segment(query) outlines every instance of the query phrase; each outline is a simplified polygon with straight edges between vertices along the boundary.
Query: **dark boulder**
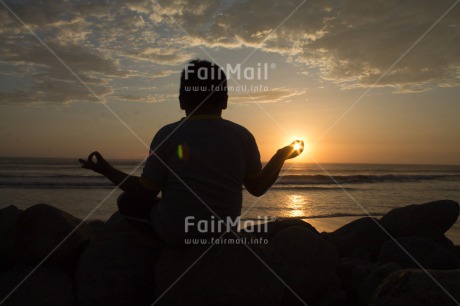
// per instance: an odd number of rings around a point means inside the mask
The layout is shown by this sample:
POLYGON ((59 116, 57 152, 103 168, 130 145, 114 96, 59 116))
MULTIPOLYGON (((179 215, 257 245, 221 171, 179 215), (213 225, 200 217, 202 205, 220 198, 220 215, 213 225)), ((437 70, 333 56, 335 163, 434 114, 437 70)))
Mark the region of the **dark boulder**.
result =
POLYGON ((459 260, 455 254, 447 249, 446 247, 434 240, 427 237, 401 237, 396 239, 396 241, 390 240, 387 241, 382 245, 378 260, 383 263, 390 262, 396 262, 404 268, 420 268, 419 264, 426 269, 455 269, 459 268, 459 260))
POLYGON ((178 247, 166 247, 155 267, 156 279, 156 305, 279 305, 284 290, 284 286, 274 271, 279 271, 279 259, 268 249, 262 246, 237 244, 237 238, 232 234, 225 235, 226 244, 201 245, 178 247))
POLYGON ((352 305, 359 305, 368 306, 372 298, 373 294, 380 284, 387 276, 396 271, 402 270, 401 266, 395 263, 390 262, 382 265, 381 266, 377 266, 373 269, 371 269, 369 274, 359 286, 356 293, 356 300, 353 301, 352 305))
POLYGON ((371 304, 373 306, 390 306, 413 305, 433 306, 446 305, 459 305, 460 299, 460 270, 441 271, 431 270, 424 271, 422 270, 401 270, 393 273, 383 280, 375 292, 371 304))
POLYGON ((378 220, 374 218, 366 217, 355 220, 331 233, 323 233, 324 238, 337 248, 338 253, 340 257, 346 257, 362 253, 368 254, 369 258, 376 258, 378 254, 381 244, 388 239, 388 237, 381 227, 378 220))
POLYGON ((73 283, 71 277, 66 273, 59 269, 41 266, 33 272, 35 266, 16 266, 0 274, 0 304, 4 305, 25 306, 33 305, 40 306, 70 306, 75 305, 75 298, 73 290, 73 283))
POLYGON ((438 232, 445 233, 457 220, 459 213, 459 204, 450 200, 440 200, 423 204, 414 204, 399 208, 395 208, 383 216, 380 220, 380 222, 385 229, 394 237, 407 236, 431 235, 427 229, 436 229, 432 235, 438 235, 438 232))
POLYGON ((336 270, 342 284, 342 287, 345 291, 347 295, 347 299, 350 305, 364 305, 359 301, 361 301, 360 288, 369 276, 372 270, 378 268, 375 264, 366 259, 359 258, 353 257, 345 257, 340 259, 338 267, 336 270))
POLYGON ((65 212, 46 204, 37 204, 25 210, 18 218, 16 224, 13 238, 15 242, 14 252, 18 261, 27 264, 36 264, 42 261, 45 257, 49 256, 46 261, 47 264, 57 264, 72 267, 87 244, 89 237, 87 225, 80 220, 65 212))
POLYGON ((11 205, 0 210, 0 270, 8 267, 15 261, 15 257, 12 251, 14 243, 14 239, 13 236, 16 224, 16 222, 22 211, 15 206, 11 205))
POLYGON ((305 303, 312 305, 332 304, 343 298, 343 293, 340 288, 340 280, 336 273, 338 262, 337 252, 333 246, 319 235, 305 227, 289 227, 276 234, 269 244, 282 260, 282 268, 280 271, 279 276, 287 286, 282 303, 284 305, 302 305, 305 303))
POLYGON ((388 263, 380 266, 374 263, 358 258, 349 257, 347 258, 341 258, 337 272, 342 282, 342 286, 346 293, 347 297, 348 305, 359 306, 367 306, 371 299, 373 293, 383 279, 393 272, 402 269, 397 263, 388 263))
POLYGON ((302 220, 298 219, 283 219, 285 220, 280 220, 269 222, 262 224, 256 224, 249 226, 242 230, 243 232, 248 233, 257 237, 262 237, 262 238, 271 240, 277 233, 289 227, 296 226, 304 227, 315 233, 320 234, 313 226, 306 222, 302 220))
POLYGON ((79 305, 152 305, 154 292, 154 267, 162 248, 162 244, 157 238, 146 235, 140 232, 111 232, 91 241, 79 260, 76 272, 76 292, 79 305))

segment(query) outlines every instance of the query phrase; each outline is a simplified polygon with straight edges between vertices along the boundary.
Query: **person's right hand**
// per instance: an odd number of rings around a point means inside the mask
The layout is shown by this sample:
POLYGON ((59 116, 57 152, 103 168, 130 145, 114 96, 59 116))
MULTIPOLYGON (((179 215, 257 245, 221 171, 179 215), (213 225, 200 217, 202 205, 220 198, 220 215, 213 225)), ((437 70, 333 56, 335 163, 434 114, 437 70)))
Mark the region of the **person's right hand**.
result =
POLYGON ((96 172, 104 175, 109 170, 111 166, 102 156, 99 152, 95 151, 90 154, 86 160, 82 159, 79 159, 79 161, 82 165, 81 167, 83 168, 90 169, 96 172), (96 160, 94 162, 93 159, 95 156, 96 160))
POLYGON ((303 152, 304 146, 304 142, 301 140, 296 140, 289 145, 282 148, 278 150, 278 154, 282 155, 282 156, 285 160, 297 157, 298 156, 303 152))

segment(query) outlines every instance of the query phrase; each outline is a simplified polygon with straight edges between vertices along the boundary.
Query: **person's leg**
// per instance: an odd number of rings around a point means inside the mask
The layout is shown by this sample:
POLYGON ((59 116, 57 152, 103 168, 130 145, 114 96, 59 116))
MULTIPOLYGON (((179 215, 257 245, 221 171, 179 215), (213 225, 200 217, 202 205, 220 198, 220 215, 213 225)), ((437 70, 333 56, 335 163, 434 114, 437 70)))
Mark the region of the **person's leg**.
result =
POLYGON ((150 219, 152 207, 161 199, 157 197, 139 197, 133 194, 126 193, 122 193, 118 198, 117 203, 119 211, 131 225, 147 233, 153 234, 154 232, 153 226, 150 219))

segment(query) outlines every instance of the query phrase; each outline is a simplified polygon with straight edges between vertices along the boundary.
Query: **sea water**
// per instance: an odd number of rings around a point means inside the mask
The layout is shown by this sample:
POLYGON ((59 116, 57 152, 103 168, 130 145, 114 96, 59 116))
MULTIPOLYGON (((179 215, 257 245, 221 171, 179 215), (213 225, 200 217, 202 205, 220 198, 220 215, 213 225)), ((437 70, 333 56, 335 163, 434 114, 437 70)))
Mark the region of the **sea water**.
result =
MULTIPOLYGON (((444 199, 449 199, 460 202, 460 166, 434 165, 324 164, 291 163, 285 165, 280 174, 280 179, 264 196, 257 198, 250 195, 243 189, 244 200, 242 210, 242 219, 275 218, 298 218, 302 219, 350 216, 381 216, 393 208, 412 204, 444 199)), ((121 191, 115 188, 111 182, 102 176, 87 169, 81 168, 79 162, 75 159, 0 158, 0 209, 14 204, 19 208, 24 209, 38 203, 46 203, 64 210, 79 218, 107 220, 116 210, 116 199, 121 191)), ((139 160, 114 160, 113 165, 123 171, 130 172, 134 175, 140 175, 143 166, 139 160)))

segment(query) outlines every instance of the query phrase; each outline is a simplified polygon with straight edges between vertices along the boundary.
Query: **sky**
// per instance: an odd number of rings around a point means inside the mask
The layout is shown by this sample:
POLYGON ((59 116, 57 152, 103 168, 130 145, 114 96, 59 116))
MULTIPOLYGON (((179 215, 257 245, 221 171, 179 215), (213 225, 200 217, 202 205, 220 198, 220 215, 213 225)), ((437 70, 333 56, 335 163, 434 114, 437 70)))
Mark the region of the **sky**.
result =
POLYGON ((222 67, 229 78, 229 105, 222 117, 247 127, 256 138, 263 161, 267 161, 277 150, 295 139, 304 139, 307 150, 295 162, 357 163, 460 164, 460 0, 411 0, 275 1, 261 0, 239 1, 219 0, 125 1, 66 1, 0 0, 0 157, 85 157, 96 149, 107 158, 145 158, 152 138, 159 128, 185 116, 178 103, 179 79, 181 70, 188 61, 195 58, 211 60, 222 67))

